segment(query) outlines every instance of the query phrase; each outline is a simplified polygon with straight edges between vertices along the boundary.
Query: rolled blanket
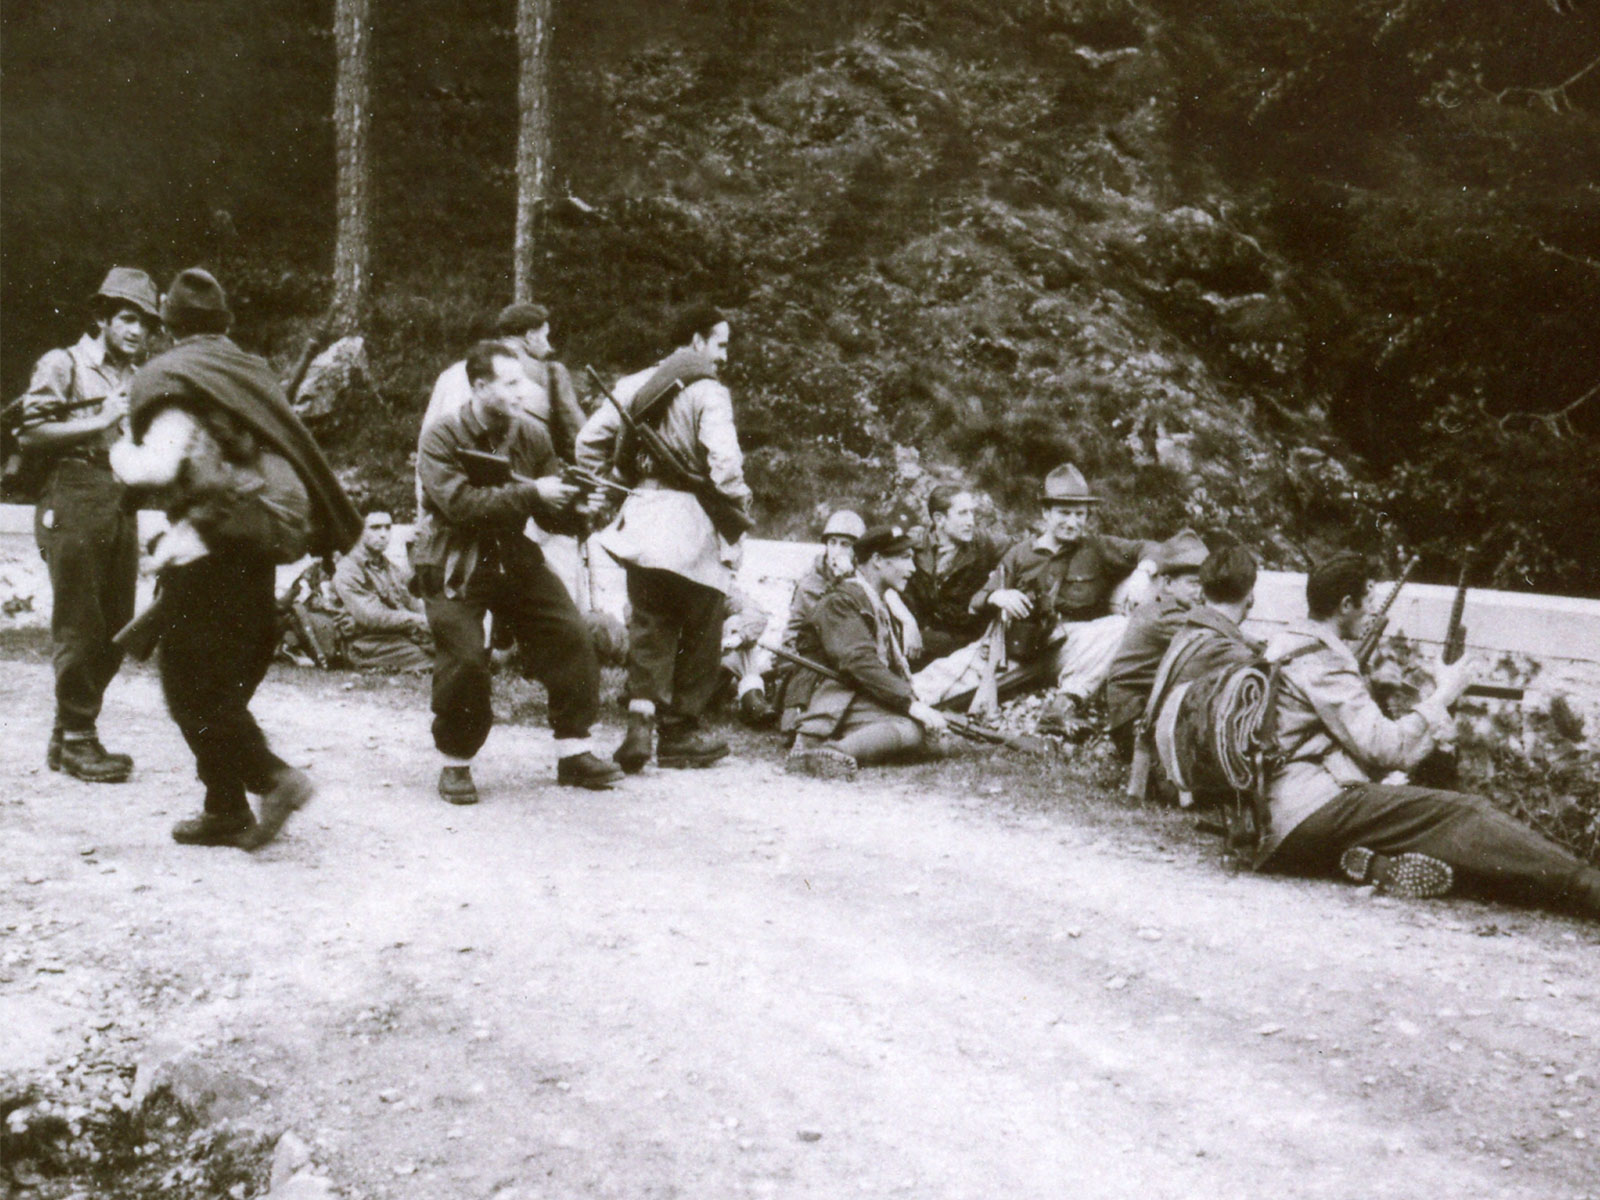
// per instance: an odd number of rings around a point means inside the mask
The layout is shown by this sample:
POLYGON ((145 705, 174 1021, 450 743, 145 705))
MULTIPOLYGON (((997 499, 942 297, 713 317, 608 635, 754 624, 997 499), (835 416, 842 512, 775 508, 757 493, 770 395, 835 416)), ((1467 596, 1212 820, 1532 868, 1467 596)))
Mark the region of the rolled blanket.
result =
POLYGON ((1198 679, 1179 696, 1174 696, 1177 708, 1172 734, 1172 751, 1186 790, 1203 794, 1229 791, 1244 792, 1254 788, 1262 722, 1265 713, 1268 688, 1268 676, 1254 667, 1219 670, 1198 679))

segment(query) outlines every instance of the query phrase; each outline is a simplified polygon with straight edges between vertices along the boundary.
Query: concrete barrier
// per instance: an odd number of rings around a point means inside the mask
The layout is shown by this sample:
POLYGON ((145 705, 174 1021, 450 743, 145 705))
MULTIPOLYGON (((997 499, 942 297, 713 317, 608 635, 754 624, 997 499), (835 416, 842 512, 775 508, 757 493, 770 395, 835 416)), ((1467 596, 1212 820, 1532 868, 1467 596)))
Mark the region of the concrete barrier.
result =
MULTIPOLYGON (((1600 600, 1471 589, 1465 613, 1468 647, 1496 664, 1509 656, 1518 669, 1535 668, 1534 691, 1572 693, 1588 708, 1600 710, 1600 600)), ((0 617, 0 628, 49 622, 49 582, 33 543, 31 506, 0 505, 0 600, 32 596, 31 609, 0 617)), ((738 580, 743 588, 773 616, 773 629, 782 628, 793 583, 821 553, 820 545, 748 539, 738 580)), ((1410 584, 1391 612, 1390 631, 1427 644, 1441 643, 1455 589, 1447 586, 1410 584)), ((1258 582, 1256 607, 1247 626, 1260 634, 1304 616, 1305 577, 1302 573, 1267 571, 1258 582)), ((620 615, 626 599, 622 571, 596 544, 590 556, 596 606, 620 615)), ((530 525, 530 532, 540 537, 552 566, 573 589, 580 569, 576 543, 571 539, 545 537, 530 525)), ((147 539, 165 525, 161 513, 140 513, 141 538, 147 539)), ((409 527, 397 526, 392 552, 399 559, 409 527)), ((280 568, 280 583, 285 586, 304 564, 280 568)), ((143 600, 148 600, 150 582, 142 581, 143 600)))

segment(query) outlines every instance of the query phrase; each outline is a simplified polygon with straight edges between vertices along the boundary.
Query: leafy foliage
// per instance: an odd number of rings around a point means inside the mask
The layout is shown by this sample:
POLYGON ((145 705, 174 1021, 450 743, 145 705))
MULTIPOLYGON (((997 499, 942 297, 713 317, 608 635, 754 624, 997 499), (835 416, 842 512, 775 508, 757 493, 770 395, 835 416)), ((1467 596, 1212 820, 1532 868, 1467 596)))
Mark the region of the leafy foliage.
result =
MULTIPOLYGON (((1592 468, 1600 402, 1575 408, 1560 428, 1500 418, 1565 407, 1596 383, 1594 316, 1600 297, 1600 69, 1587 71, 1600 31, 1594 6, 1511 0, 1484 3, 1236 0, 623 0, 559 7, 554 58, 556 165, 563 184, 542 225, 540 277, 564 358, 620 372, 659 354, 667 314, 690 297, 711 296, 735 316, 733 376, 764 533, 796 533, 829 500, 889 511, 909 447, 932 469, 964 472, 993 495, 1008 525, 1026 520, 1038 476, 1064 457, 1078 460, 1108 497, 1107 525, 1134 535, 1226 526, 1282 565, 1340 546, 1487 544, 1503 585, 1600 591, 1592 468)), ((332 225, 331 44, 326 5, 190 2, 96 16, 9 7, 3 55, 5 388, 15 395, 34 355, 75 335, 75 302, 110 260, 141 262, 163 277, 194 260, 215 266, 237 299, 239 338, 288 368, 327 301, 332 225)), ((323 435, 380 499, 405 511, 413 428, 435 374, 478 334, 509 293, 516 62, 508 7, 493 0, 377 7, 374 134, 376 302, 366 330, 378 388, 323 435)))

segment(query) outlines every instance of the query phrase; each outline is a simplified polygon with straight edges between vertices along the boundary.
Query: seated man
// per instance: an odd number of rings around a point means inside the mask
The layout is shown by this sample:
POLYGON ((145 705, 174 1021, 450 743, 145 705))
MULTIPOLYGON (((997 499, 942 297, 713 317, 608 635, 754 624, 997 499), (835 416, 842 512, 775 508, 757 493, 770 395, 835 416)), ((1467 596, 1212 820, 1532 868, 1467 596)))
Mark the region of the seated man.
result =
POLYGON ((978 639, 989 623, 985 614, 973 612, 969 604, 1001 559, 1002 546, 976 530, 976 502, 971 493, 949 484, 934 489, 926 499, 931 528, 914 551, 914 570, 903 599, 920 627, 923 653, 913 656, 913 667, 946 656, 978 639))
POLYGON ((786 765, 789 770, 824 778, 853 778, 858 764, 880 762, 923 748, 929 734, 937 735, 947 727, 943 716, 914 697, 909 667, 897 624, 883 600, 887 591, 903 587, 912 569, 912 543, 898 527, 879 526, 865 533, 856 545, 859 564, 856 573, 830 590, 814 608, 807 624, 816 637, 818 659, 840 677, 818 681, 798 725, 796 740, 786 765))
POLYGON ((351 667, 415 673, 432 668, 433 641, 421 600, 412 594, 401 571, 387 556, 393 522, 388 512, 372 511, 365 516, 363 536, 357 546, 339 561, 333 579, 333 589, 350 620, 350 634, 344 647, 351 667))
MULTIPOLYGON (((1127 578, 1132 596, 1141 599, 1153 570, 1153 544, 1088 532, 1098 498, 1092 495, 1081 473, 1069 463, 1052 470, 1044 482, 1041 533, 1012 545, 970 604, 971 611, 1006 619, 1006 658, 1012 663, 1032 666, 1057 689, 1040 720, 1039 731, 1081 736, 1089 730, 1083 713, 1088 697, 1104 683, 1128 619, 1111 611, 1111 593, 1127 578)), ((970 647, 924 668, 916 678, 917 696, 934 705, 976 684, 983 665, 970 647)))
POLYGON ((1257 869, 1311 875, 1342 873, 1352 880, 1409 897, 1441 896, 1459 880, 1541 901, 1568 904, 1600 918, 1600 872, 1475 795, 1379 782, 1391 772, 1410 770, 1430 752, 1450 721, 1448 709, 1469 685, 1476 665, 1468 658, 1436 668, 1434 693, 1401 719, 1389 720, 1378 707, 1348 643, 1358 636, 1368 615, 1370 570, 1358 555, 1342 555, 1313 569, 1307 581, 1308 620, 1271 637, 1265 656, 1283 664, 1285 682, 1277 706, 1276 734, 1283 763, 1268 779, 1267 820, 1256 855, 1257 869))
MULTIPOLYGON (((809 656, 815 649, 814 639, 806 633, 806 623, 815 605, 835 584, 851 577, 856 569, 855 544, 866 528, 861 517, 852 510, 842 509, 834 512, 825 524, 822 537, 823 550, 806 573, 797 580, 791 595, 789 610, 780 645, 783 649, 809 656)), ((799 672, 788 663, 780 663, 773 671, 771 694, 779 700, 782 730, 790 732, 810 701, 810 690, 817 678, 809 672, 799 672)))
POLYGON ((1155 558, 1155 595, 1137 608, 1131 616, 1109 670, 1106 698, 1108 728, 1113 743, 1124 759, 1131 755, 1135 726, 1146 705, 1159 666, 1175 634, 1202 594, 1199 572, 1208 555, 1205 544, 1192 530, 1185 529, 1159 546, 1155 558))

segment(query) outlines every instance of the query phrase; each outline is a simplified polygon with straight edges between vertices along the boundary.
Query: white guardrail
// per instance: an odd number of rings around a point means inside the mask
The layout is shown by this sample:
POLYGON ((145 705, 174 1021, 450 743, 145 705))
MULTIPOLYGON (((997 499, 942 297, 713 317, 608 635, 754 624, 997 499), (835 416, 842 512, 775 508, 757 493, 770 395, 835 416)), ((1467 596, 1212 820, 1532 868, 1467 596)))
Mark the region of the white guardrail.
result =
MULTIPOLYGON (((1569 691, 1585 702, 1585 707, 1600 706, 1600 600, 1474 589, 1470 592, 1465 617, 1468 647, 1494 663, 1506 655, 1531 660, 1540 668, 1531 685, 1538 692, 1569 691)), ((31 596, 32 607, 0 618, 0 627, 48 622, 49 584, 33 542, 31 506, 0 505, 0 599, 31 596)), ((785 615, 793 581, 811 565, 821 548, 813 544, 748 539, 739 578, 742 587, 780 623, 785 615)), ((1409 584, 1392 610, 1389 631, 1437 645, 1447 624, 1454 588, 1439 585, 1409 584)), ((1267 571, 1258 582, 1256 607, 1247 625, 1262 633, 1303 616, 1305 577, 1302 573, 1267 571)), ((596 544, 591 555, 596 606, 620 614, 625 598, 621 571, 596 544)), ((578 569, 578 551, 572 539, 541 537, 551 566, 573 587, 578 569)), ((147 539, 163 526, 163 516, 154 512, 140 512, 141 539, 147 539)), ((408 527, 397 526, 392 552, 400 557, 408 527)), ((299 564, 279 569, 284 584, 301 569, 299 564)))

